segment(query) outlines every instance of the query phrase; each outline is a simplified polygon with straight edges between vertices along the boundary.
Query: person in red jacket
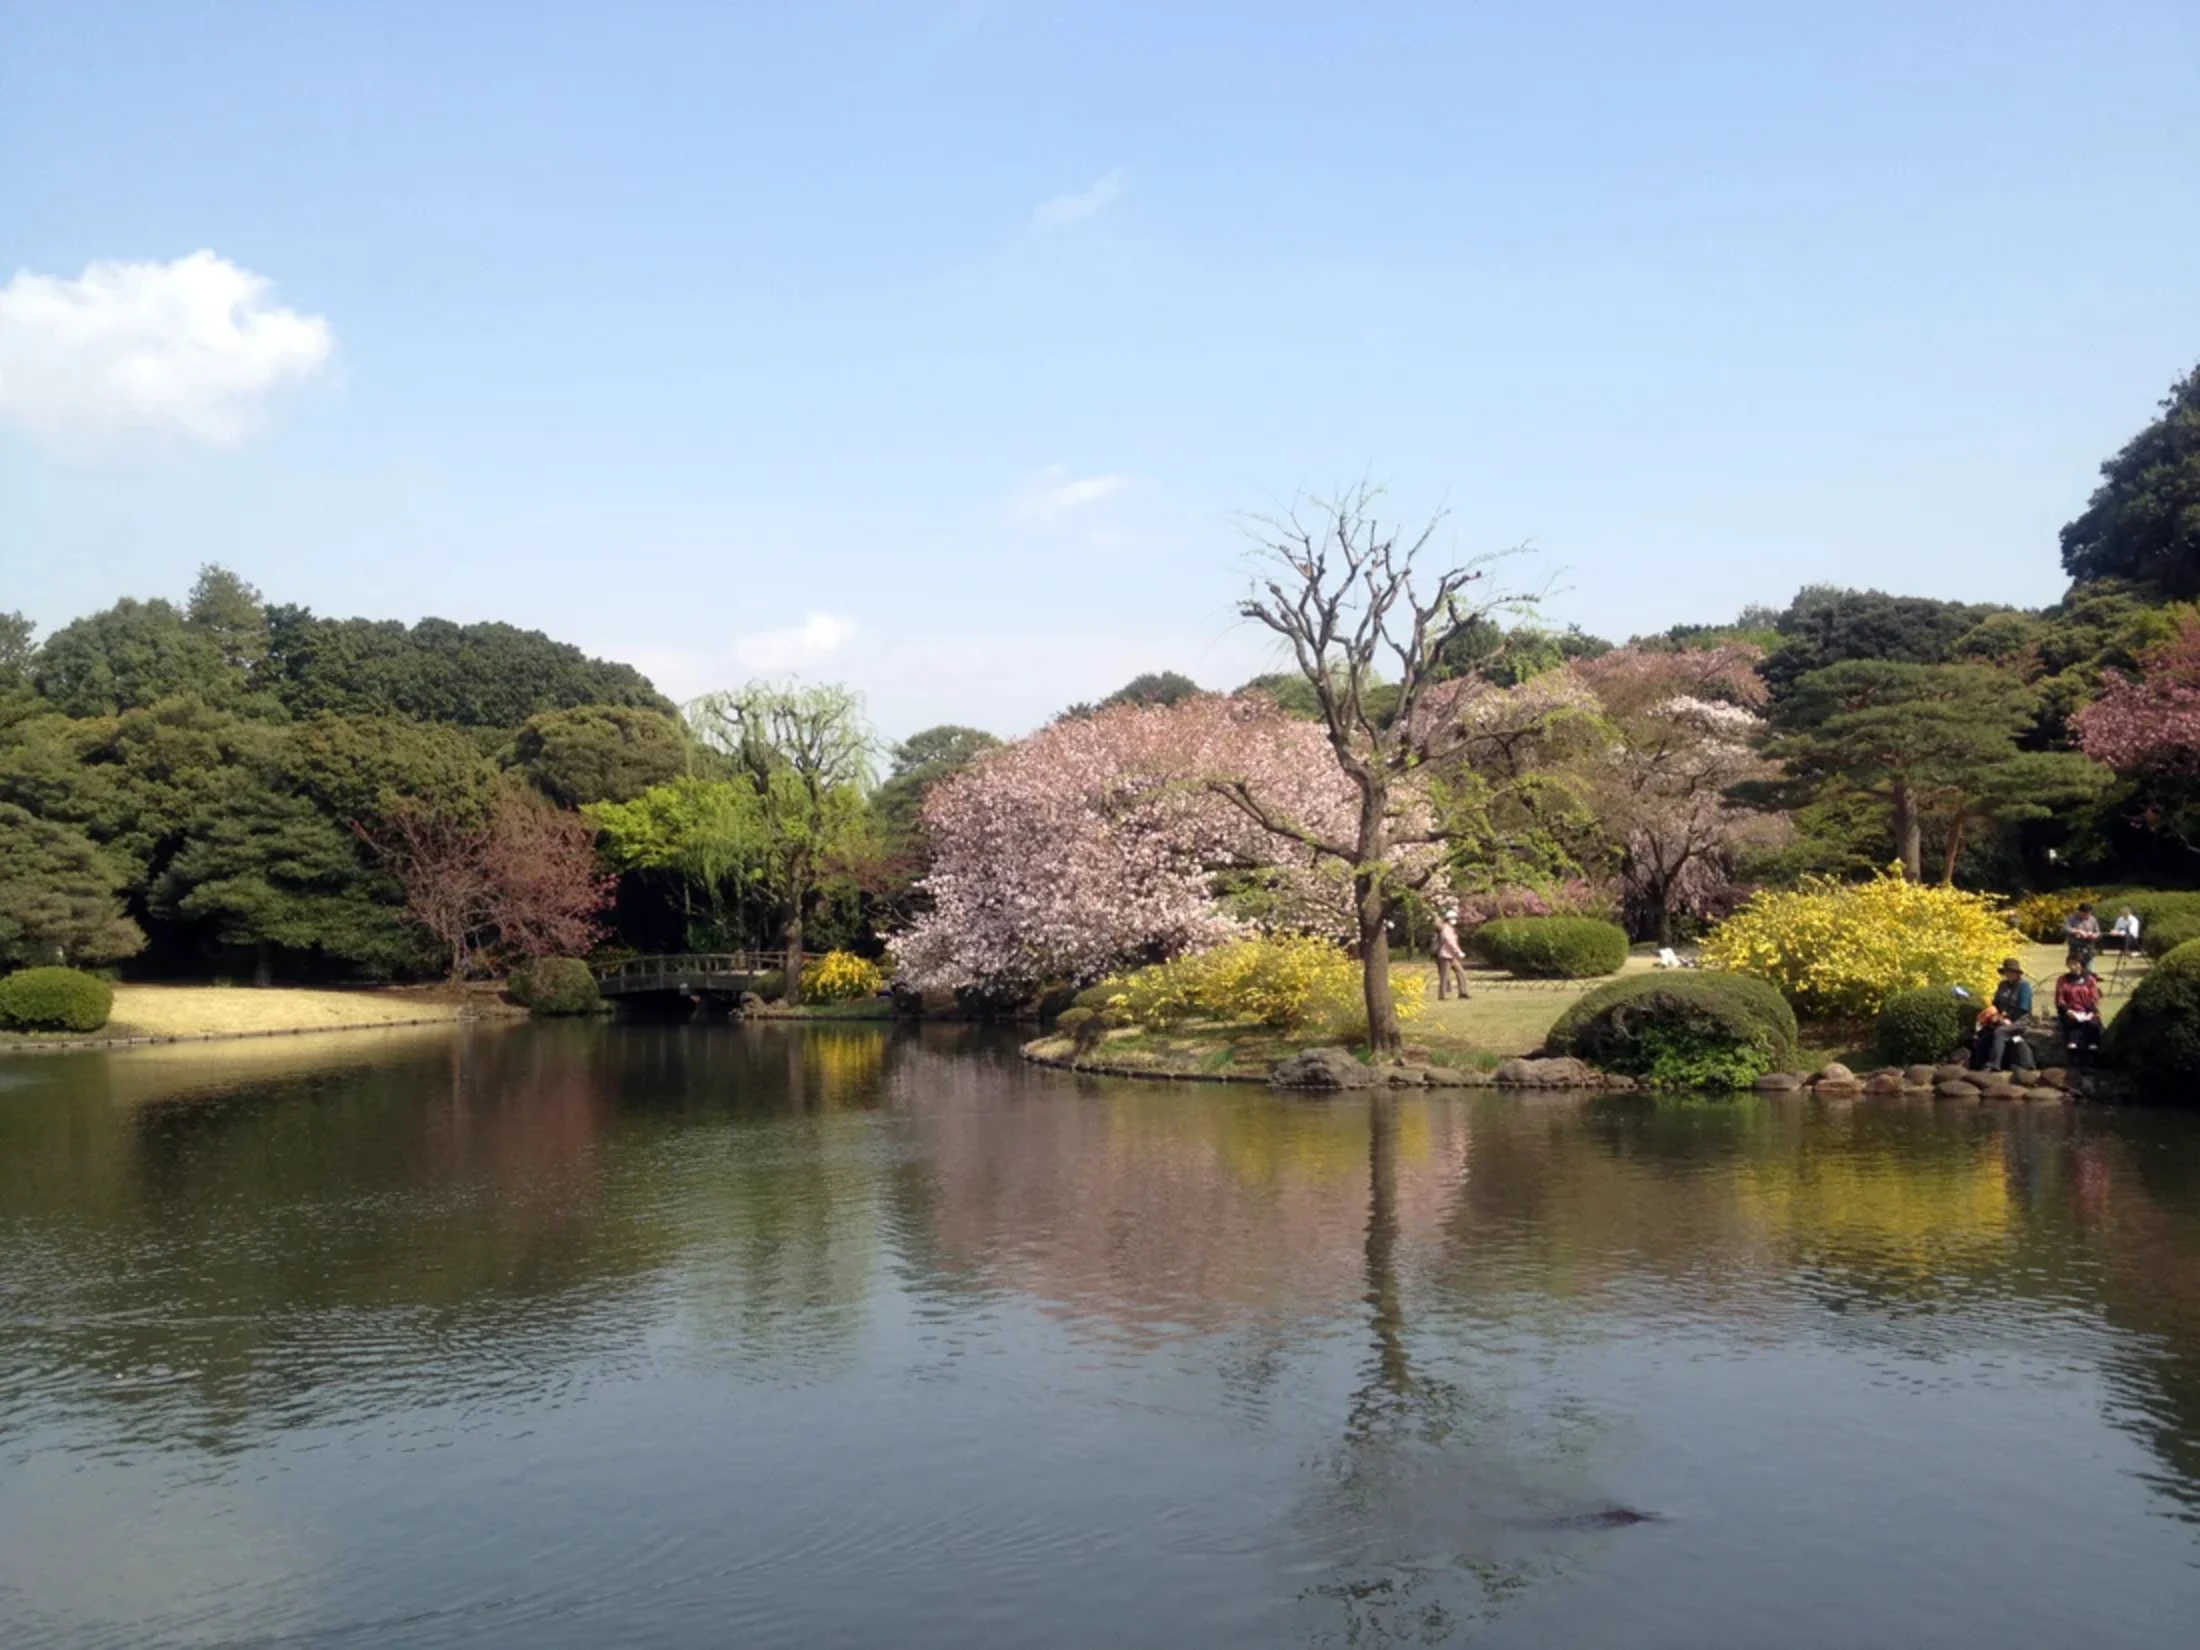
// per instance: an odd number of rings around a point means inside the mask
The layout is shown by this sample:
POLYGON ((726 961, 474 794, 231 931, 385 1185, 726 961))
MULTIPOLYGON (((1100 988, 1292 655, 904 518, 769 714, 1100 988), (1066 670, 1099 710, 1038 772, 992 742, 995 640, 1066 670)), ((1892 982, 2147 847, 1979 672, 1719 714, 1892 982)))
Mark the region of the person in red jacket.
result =
POLYGON ((2074 1066, 2090 1064, 2099 1047, 2101 1039, 2101 985, 2082 952, 2073 951, 2066 964, 2066 971, 2056 982, 2054 1000, 2063 1041, 2074 1066))

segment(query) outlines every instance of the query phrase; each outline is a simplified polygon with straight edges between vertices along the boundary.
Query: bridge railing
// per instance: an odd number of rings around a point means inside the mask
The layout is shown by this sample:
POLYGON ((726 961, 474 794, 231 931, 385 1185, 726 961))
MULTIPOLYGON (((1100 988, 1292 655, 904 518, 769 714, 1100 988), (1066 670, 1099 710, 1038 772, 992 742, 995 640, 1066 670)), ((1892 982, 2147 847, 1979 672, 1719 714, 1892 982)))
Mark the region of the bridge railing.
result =
POLYGON ((600 987, 636 990, 675 981, 730 976, 750 977, 786 967, 786 952, 751 951, 677 955, 659 955, 628 958, 595 969, 600 987))

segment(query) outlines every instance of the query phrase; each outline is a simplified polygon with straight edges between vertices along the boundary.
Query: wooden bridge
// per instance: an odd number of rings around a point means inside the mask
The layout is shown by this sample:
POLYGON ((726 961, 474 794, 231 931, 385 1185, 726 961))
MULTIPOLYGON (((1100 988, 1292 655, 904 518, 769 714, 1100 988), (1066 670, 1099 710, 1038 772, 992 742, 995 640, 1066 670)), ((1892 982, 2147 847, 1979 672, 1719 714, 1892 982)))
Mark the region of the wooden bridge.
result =
POLYGON ((785 969, 785 952, 732 952, 707 954, 642 956, 608 964, 595 971, 600 991, 607 998, 631 998, 653 996, 716 997, 735 998, 754 989, 758 977, 785 969))

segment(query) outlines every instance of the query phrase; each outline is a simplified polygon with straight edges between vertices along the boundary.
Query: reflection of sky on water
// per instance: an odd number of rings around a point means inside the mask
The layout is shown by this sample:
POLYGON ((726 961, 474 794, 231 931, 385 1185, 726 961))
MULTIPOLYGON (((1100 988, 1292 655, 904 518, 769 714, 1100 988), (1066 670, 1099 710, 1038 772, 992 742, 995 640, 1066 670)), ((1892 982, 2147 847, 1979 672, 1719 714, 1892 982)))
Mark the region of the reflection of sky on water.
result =
POLYGON ((0 1110, 0 1350, 0 1621, 11 1644, 194 1643, 342 1628, 386 1644, 860 1643, 890 1619, 897 1644, 1175 1642, 1196 1622, 1204 1642, 1584 1642, 1624 1620, 1645 1644, 1770 1630, 1781 1643, 2155 1643, 2160 1612, 2200 1590, 2200 1120, 2051 1110, 1477 1097, 1277 1102, 1261 1091, 1096 1085, 1026 1069, 981 1033, 574 1027, 486 1029, 177 1072, 178 1093, 98 1061, 50 1062, 0 1110), (2075 1563, 2097 1583, 2065 1598, 2045 1576, 2075 1563))

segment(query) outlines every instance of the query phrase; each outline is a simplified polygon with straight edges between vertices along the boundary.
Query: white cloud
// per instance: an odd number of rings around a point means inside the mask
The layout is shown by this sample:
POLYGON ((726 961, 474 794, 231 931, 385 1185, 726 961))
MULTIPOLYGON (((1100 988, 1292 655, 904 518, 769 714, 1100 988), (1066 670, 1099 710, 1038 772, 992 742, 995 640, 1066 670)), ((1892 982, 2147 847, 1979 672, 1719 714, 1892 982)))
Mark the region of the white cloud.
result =
POLYGON ((1053 521, 1103 503, 1124 493, 1131 485, 1130 477, 1113 473, 1088 476, 1072 476, 1064 466, 1051 464, 1032 477, 1016 500, 1016 513, 1034 520, 1053 521))
POLYGON ((823 611, 809 614, 800 626, 736 636, 733 646, 734 656, 747 670, 767 674, 790 671, 821 664, 836 654, 856 634, 853 620, 823 611))
POLYGON ((203 250, 168 263, 96 261, 74 280, 19 271, 0 291, 0 417, 45 434, 106 435, 147 430, 182 434, 214 444, 236 443, 259 426, 270 394, 321 373, 333 354, 335 338, 327 319, 268 304, 268 279, 203 250))
POLYGON ((1085 190, 1056 196, 1042 202, 1034 210, 1033 225, 1042 230, 1059 228, 1094 217, 1108 209, 1124 193, 1128 174, 1120 167, 1106 173, 1085 190))

